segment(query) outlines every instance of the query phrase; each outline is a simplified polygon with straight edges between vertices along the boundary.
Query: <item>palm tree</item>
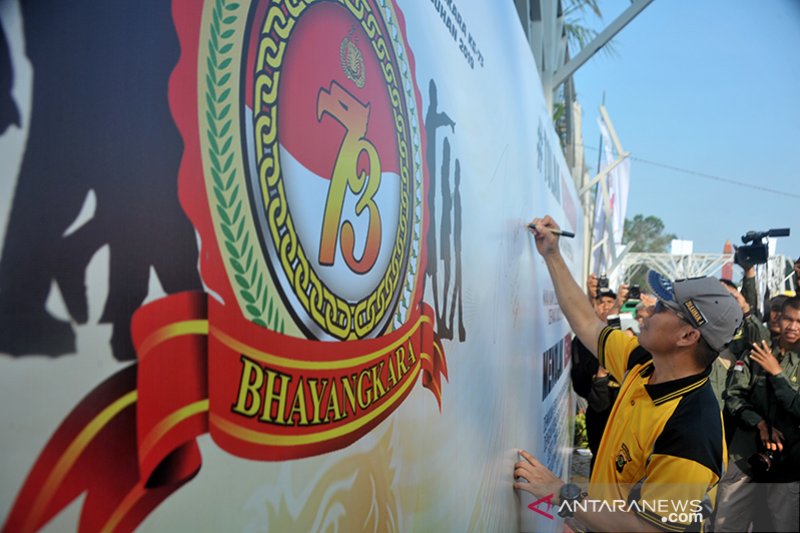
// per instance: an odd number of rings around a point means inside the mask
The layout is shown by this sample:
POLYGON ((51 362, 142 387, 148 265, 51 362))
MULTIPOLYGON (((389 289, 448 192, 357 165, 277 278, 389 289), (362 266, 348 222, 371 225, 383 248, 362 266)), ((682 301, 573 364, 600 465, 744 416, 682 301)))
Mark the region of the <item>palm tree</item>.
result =
MULTIPOLYGON (((568 49, 575 52, 579 51, 593 40, 598 34, 598 32, 584 24, 589 13, 602 20, 603 16, 596 0, 567 0, 564 10, 565 29, 568 42, 568 49)), ((603 47, 605 53, 612 55, 616 54, 612 40, 603 47)))

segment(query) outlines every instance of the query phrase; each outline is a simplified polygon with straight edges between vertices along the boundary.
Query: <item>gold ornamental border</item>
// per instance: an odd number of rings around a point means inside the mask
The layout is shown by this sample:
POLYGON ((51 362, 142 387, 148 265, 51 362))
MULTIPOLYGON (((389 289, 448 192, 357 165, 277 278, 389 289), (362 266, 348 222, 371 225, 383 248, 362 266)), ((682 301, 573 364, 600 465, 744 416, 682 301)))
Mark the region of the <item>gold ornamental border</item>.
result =
MULTIPOLYGON (((415 158, 410 158, 407 138, 411 138, 403 108, 402 78, 398 76, 392 61, 397 42, 387 42, 368 2, 360 0, 338 0, 357 20, 367 35, 380 63, 392 106, 400 159, 401 197, 399 221, 390 263, 376 290, 353 305, 335 294, 323 283, 310 265, 302 244, 297 237, 286 199, 280 162, 277 130, 278 118, 277 97, 284 54, 293 28, 306 9, 318 2, 297 0, 274 0, 268 9, 260 38, 256 63, 254 114, 257 165, 269 230, 284 272, 298 300, 314 322, 330 335, 341 340, 367 337, 392 311, 393 296, 404 273, 407 256, 413 254, 413 263, 417 263, 419 247, 410 246, 409 217, 420 214, 411 212, 414 192, 422 190, 421 166, 414 162, 420 160, 418 134, 414 138, 415 158), (408 170, 412 163, 415 168, 415 181, 419 188, 413 187, 408 170)), ((419 225, 414 223, 412 229, 414 239, 420 239, 419 225)), ((377 16, 389 16, 392 11, 384 7, 377 16)), ((402 291, 401 299, 408 300, 407 291, 402 291)), ((415 216, 414 222, 421 220, 421 216, 415 216)), ((404 62, 405 75, 409 69, 404 62)))
POLYGON ((203 5, 201 44, 198 48, 198 118, 200 133, 199 138, 206 189, 213 226, 226 274, 242 314, 252 322, 275 331, 296 336, 302 333, 292 321, 286 321, 278 291, 272 282, 262 250, 259 245, 255 223, 249 207, 239 114, 241 107, 239 96, 244 29, 250 4, 249 0, 213 0, 203 5))

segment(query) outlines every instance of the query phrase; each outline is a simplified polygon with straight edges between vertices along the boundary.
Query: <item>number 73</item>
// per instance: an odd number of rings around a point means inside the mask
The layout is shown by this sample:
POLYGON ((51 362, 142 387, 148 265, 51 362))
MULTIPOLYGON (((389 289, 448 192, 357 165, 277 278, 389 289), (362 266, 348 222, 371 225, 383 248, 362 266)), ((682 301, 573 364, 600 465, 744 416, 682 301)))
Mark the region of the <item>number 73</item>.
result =
POLYGON ((380 249, 381 233, 381 219, 379 210, 374 198, 380 186, 381 178, 381 166, 377 150, 373 144, 365 138, 370 109, 370 105, 364 105, 334 80, 328 89, 320 89, 317 100, 317 120, 321 121, 327 113, 345 128, 345 134, 339 150, 330 182, 323 219, 319 256, 320 264, 330 266, 334 265, 336 243, 339 239, 339 230, 345 196, 348 188, 355 194, 361 194, 356 204, 355 213, 358 217, 367 208, 369 219, 365 247, 360 259, 355 258, 355 232, 351 221, 345 220, 341 225, 341 249, 344 260, 352 271, 361 274, 368 272, 375 264, 380 249), (363 152, 367 158, 367 170, 358 171, 358 162, 363 152))

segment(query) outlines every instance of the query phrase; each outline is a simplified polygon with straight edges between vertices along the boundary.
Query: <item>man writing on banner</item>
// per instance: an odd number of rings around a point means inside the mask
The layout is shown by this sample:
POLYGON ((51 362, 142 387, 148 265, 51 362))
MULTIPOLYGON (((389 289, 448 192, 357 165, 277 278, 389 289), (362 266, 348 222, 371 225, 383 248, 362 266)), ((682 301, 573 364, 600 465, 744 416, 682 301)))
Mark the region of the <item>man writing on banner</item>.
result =
POLYGON ((711 364, 735 333, 742 321, 742 311, 738 304, 715 278, 698 278, 671 282, 651 271, 649 282, 658 299, 652 315, 644 321, 638 339, 611 328, 599 320, 572 276, 559 250, 556 224, 550 216, 532 221, 531 227, 538 251, 545 261, 561 308, 574 332, 621 384, 620 391, 609 418, 590 480, 588 494, 583 494, 573 485, 564 483, 526 451, 521 451, 522 460, 515 464, 515 488, 529 492, 539 498, 555 495, 561 517, 573 516, 591 531, 681 531, 701 528, 702 518, 713 508, 717 484, 724 471, 726 456, 721 413, 708 380, 711 364))

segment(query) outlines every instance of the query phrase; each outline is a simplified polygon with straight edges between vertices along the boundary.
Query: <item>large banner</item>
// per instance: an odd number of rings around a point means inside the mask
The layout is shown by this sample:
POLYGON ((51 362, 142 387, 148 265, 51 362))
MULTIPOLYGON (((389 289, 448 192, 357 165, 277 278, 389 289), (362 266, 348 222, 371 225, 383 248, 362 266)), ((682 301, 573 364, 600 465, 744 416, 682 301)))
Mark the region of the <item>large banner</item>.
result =
MULTIPOLYGON (((608 240, 613 239, 613 247, 609 241, 594 251, 592 272, 598 275, 606 274, 622 253, 624 246, 622 242, 630 184, 630 159, 625 158, 604 177, 608 201, 608 213, 606 209, 606 201, 602 191, 602 187, 598 184, 595 198, 593 232, 593 243, 599 243, 604 239, 608 240), (612 256, 612 249, 616 253, 617 257, 612 256)), ((609 129, 604 120, 598 119, 598 128, 601 134, 602 164, 598 172, 613 165, 621 155, 616 153, 609 129)), ((616 286, 624 280, 612 279, 612 286, 616 286)))
POLYGON ((272 0, 50 2, 0 1, 0 399, 0 512, 4 531, 59 531, 556 530, 561 524, 546 508, 528 507, 512 487, 517 448, 528 448, 563 478, 568 475, 573 410, 568 377, 569 330, 525 224, 546 212, 578 236, 560 244, 574 275, 581 273, 582 214, 513 4, 443 0, 272 0))

